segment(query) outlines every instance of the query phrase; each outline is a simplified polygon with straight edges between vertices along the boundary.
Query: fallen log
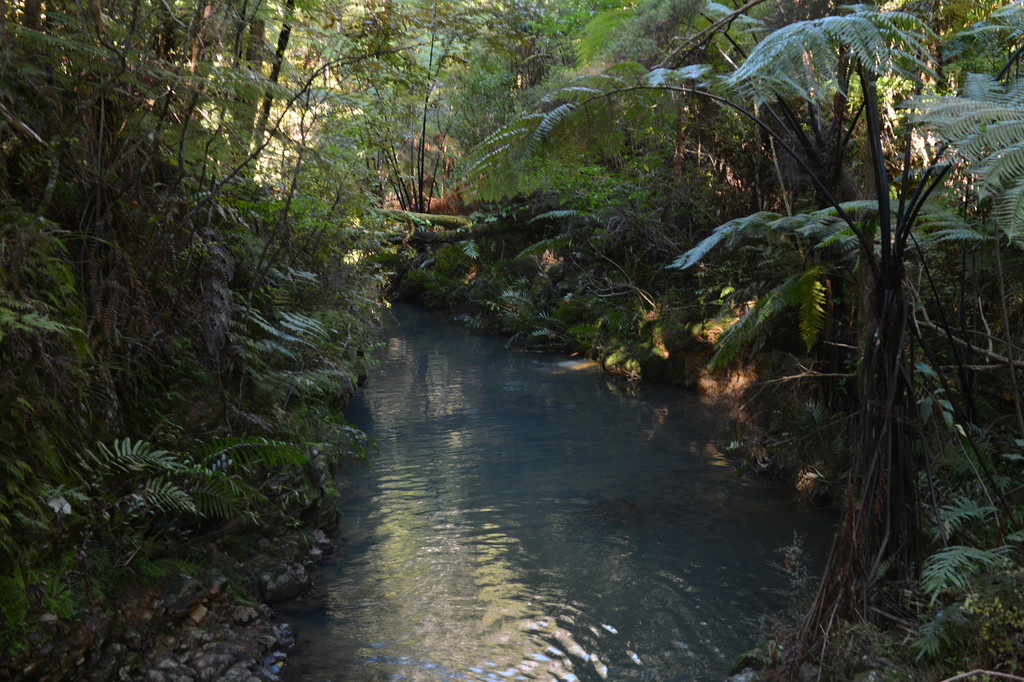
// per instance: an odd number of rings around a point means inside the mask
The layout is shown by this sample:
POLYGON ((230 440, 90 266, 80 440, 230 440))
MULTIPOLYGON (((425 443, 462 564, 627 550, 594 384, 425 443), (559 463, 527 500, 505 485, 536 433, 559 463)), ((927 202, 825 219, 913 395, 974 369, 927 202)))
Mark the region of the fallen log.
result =
POLYGON ((424 229, 414 229, 409 233, 387 237, 386 242, 391 245, 406 244, 448 244, 466 241, 522 227, 523 226, 512 221, 498 221, 481 225, 476 224, 469 218, 462 216, 437 215, 390 210, 381 210, 381 213, 394 217, 418 228, 424 224, 437 225, 447 229, 436 230, 424 229))
POLYGON ((449 229, 471 228, 474 222, 468 217, 456 215, 442 215, 386 209, 378 209, 379 213, 413 225, 419 226, 425 223, 449 229))

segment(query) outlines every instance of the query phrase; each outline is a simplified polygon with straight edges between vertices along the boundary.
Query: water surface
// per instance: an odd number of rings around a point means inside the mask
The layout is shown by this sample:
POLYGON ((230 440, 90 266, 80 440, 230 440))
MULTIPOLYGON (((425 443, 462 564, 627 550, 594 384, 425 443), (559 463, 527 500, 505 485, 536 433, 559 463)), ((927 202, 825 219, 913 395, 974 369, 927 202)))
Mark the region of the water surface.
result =
POLYGON ((349 470, 340 481, 343 497, 340 550, 314 575, 321 598, 279 609, 298 634, 283 675, 286 680, 722 680, 733 658, 754 642, 760 616, 783 605, 779 550, 798 531, 811 551, 823 553, 832 532, 832 517, 800 508, 790 492, 753 474, 737 474, 733 461, 711 445, 726 416, 691 393, 660 386, 629 387, 583 362, 562 357, 508 352, 500 339, 475 335, 431 312, 402 306, 387 341, 380 372, 371 376, 346 416, 380 443, 371 467, 349 470))

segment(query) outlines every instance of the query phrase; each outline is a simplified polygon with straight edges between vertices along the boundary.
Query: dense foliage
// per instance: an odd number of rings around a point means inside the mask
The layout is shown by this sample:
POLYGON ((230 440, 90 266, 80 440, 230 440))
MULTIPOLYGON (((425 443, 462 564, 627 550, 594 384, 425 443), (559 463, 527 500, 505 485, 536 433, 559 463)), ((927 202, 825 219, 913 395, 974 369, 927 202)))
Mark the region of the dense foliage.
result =
POLYGON ((874 639, 909 631, 912 667, 1021 671, 1020 480, 1024 449, 1022 236, 1024 232, 1020 51, 1024 41, 1024 6, 1019 2, 896 3, 841 8, 830 2, 658 0, 477 3, 418 0, 127 3, 20 0, 0 9, 0 458, 0 613, 11 653, 24 650, 33 611, 73 619, 114 599, 121 576, 143 577, 169 551, 218 526, 255 522, 286 509, 280 490, 311 496, 323 482, 314 473, 359 446, 339 407, 359 378, 381 308, 380 287, 456 310, 473 326, 510 335, 517 344, 587 353, 622 375, 694 385, 760 374, 761 415, 734 441, 758 466, 770 462, 815 499, 830 496, 845 507, 839 544, 802 628, 777 633, 772 662, 781 676, 824 649, 824 677, 843 678, 864 620, 878 626, 874 639))

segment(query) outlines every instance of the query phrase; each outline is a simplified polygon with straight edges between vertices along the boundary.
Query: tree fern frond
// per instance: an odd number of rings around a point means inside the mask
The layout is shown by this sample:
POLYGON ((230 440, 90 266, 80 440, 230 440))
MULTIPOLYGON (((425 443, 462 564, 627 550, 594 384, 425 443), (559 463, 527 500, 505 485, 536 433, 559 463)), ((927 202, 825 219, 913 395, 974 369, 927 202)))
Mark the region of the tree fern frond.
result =
POLYGON ((730 221, 718 227, 707 237, 671 263, 669 267, 684 269, 691 267, 702 259, 714 248, 722 244, 730 247, 740 238, 755 238, 771 232, 796 232, 802 236, 818 240, 824 240, 844 231, 852 236, 852 232, 839 213, 840 207, 846 214, 876 214, 878 209, 877 200, 864 200, 843 203, 838 207, 832 206, 816 211, 789 216, 762 211, 730 221))
POLYGON ((584 213, 575 209, 559 209, 542 213, 530 219, 527 223, 539 222, 549 220, 563 220, 573 218, 587 218, 584 213))
POLYGON ((793 23, 770 34, 752 50, 747 59, 726 81, 745 94, 770 100, 781 94, 790 94, 814 101, 829 96, 840 88, 835 67, 842 56, 849 56, 870 72, 878 75, 893 74, 912 79, 933 71, 925 48, 931 33, 924 22, 912 13, 900 11, 881 11, 869 5, 853 5, 845 15, 793 23))
POLYGON ((577 51, 583 61, 588 61, 594 58, 627 18, 635 15, 635 9, 630 7, 607 10, 594 15, 583 29, 582 36, 577 47, 577 51))
POLYGON ((820 265, 792 275, 770 291, 759 298, 749 310, 725 330, 716 343, 716 352, 709 364, 713 367, 725 366, 745 347, 749 346, 766 325, 786 309, 794 306, 798 308, 801 337, 809 348, 816 342, 824 323, 825 290, 819 281, 825 271, 826 265, 820 265))
POLYGON ((686 269, 693 266, 701 260, 714 248, 727 240, 731 241, 739 234, 748 231, 763 229, 772 221, 781 217, 776 213, 762 211, 730 221, 719 226, 708 236, 688 251, 675 259, 669 267, 681 269, 686 269))
POLYGON ((965 83, 963 96, 936 96, 915 98, 907 104, 915 121, 931 130, 954 147, 958 153, 968 161, 979 179, 978 187, 981 197, 993 197, 994 213, 1002 230, 1012 241, 1017 242, 1024 233, 1024 142, 1024 80, 1019 80, 1005 88, 989 76, 971 75, 965 83))
POLYGON ((826 290, 819 278, 820 273, 807 272, 801 278, 799 288, 799 329, 801 338, 808 352, 817 343, 825 323, 826 290))

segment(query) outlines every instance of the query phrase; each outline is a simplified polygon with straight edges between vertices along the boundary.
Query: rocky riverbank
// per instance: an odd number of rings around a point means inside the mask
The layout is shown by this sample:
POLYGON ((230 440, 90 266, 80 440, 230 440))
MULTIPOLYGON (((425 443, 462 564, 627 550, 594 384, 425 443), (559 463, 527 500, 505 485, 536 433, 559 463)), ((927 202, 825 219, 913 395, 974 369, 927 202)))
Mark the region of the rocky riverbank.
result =
POLYGON ((308 495, 291 497, 305 501, 299 504, 276 501, 277 514, 263 514, 264 525, 241 528, 228 526, 212 531, 201 548, 202 562, 157 580, 128 580, 115 599, 98 599, 88 612, 69 620, 52 613, 34 614, 25 652, 0 664, 1 681, 180 682, 232 681, 247 682, 274 680, 285 665, 293 639, 289 625, 274 618, 273 604, 305 596, 313 586, 308 572, 335 548, 329 536, 337 524, 336 498, 324 481, 332 467, 316 461, 320 482, 312 491, 308 479, 297 475, 277 489, 294 491, 303 484, 308 495))

